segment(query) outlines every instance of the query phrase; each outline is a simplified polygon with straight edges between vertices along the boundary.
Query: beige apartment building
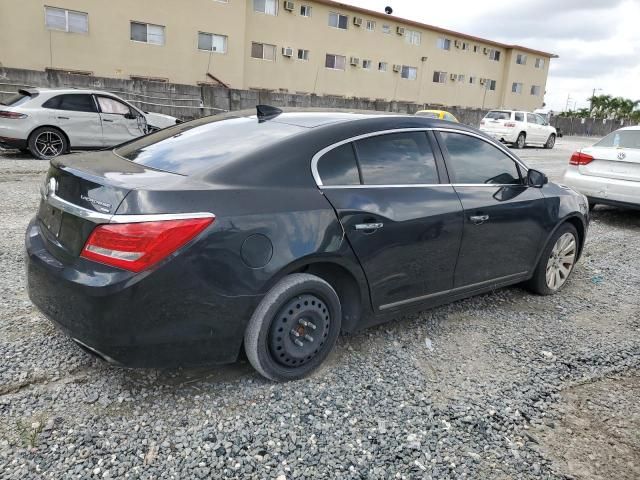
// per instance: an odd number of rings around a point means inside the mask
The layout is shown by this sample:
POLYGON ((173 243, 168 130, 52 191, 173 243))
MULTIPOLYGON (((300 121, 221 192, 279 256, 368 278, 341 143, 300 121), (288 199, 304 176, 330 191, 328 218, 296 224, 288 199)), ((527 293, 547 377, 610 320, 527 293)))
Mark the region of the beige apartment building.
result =
POLYGON ((240 89, 265 89, 285 92, 354 97, 467 107, 535 109, 542 107, 551 54, 525 47, 509 45, 327 0, 0 0, 0 67, 40 70, 51 69, 98 76, 128 79, 142 78, 183 84, 217 83, 240 89))

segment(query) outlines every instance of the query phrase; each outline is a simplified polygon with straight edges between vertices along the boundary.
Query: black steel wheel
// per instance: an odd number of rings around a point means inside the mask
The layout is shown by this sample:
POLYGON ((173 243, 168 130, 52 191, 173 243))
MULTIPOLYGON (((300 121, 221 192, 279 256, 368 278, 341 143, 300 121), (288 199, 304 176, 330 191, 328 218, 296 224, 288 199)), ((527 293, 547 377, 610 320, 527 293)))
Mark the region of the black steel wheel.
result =
POLYGON ((269 291, 258 306, 251 319, 245 333, 245 351, 250 362, 258 372, 267 378, 277 381, 293 380, 304 377, 322 363, 333 347, 340 331, 341 321, 341 310, 339 298, 334 289, 327 282, 316 276, 307 274, 293 274, 284 278, 269 291))

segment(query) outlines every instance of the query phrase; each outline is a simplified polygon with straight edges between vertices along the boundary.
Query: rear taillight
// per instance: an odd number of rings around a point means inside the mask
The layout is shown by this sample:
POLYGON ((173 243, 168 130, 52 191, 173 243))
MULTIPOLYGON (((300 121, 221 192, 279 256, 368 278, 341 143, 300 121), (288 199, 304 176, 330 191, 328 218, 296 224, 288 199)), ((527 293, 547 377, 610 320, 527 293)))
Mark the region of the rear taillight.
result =
POLYGON ((117 224, 105 224, 97 226, 90 235, 82 251, 81 256, 87 259, 134 272, 139 272, 146 269, 170 255, 195 237, 214 221, 214 217, 117 224))
POLYGON ((484 125, 485 123, 484 119, 483 121, 482 119, 480 122, 480 125, 484 125))
POLYGON ((504 125, 506 127, 515 127, 516 125, 515 123, 511 122, 505 122, 504 125))
POLYGON ((594 157, 590 155, 578 151, 573 153, 570 159, 570 165, 584 165, 588 164, 594 160, 594 157))
POLYGON ((22 119, 27 118, 27 115, 21 113, 9 111, 4 111, 0 110, 0 118, 15 119, 22 119))

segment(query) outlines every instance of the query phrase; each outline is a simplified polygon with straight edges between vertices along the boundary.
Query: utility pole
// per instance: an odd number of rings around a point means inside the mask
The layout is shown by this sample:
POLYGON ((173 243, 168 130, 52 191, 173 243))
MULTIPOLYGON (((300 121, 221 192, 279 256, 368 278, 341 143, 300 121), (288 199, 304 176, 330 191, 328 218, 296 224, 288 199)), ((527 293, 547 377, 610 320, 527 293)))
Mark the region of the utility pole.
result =
POLYGON ((590 99, 590 107, 589 111, 590 115, 593 110, 593 99, 595 96, 596 91, 602 91, 602 89, 600 88, 594 88, 592 92, 592 95, 590 99))
POLYGON ((565 112, 568 111, 569 105, 569 103, 571 99, 570 94, 568 94, 567 97, 567 99, 565 107, 565 112))

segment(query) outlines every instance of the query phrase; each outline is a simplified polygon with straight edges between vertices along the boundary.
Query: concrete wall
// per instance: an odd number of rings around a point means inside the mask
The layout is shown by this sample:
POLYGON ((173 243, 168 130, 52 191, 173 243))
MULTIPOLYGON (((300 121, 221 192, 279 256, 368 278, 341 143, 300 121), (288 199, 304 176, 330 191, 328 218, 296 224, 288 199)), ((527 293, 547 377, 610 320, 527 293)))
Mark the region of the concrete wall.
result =
POLYGON ((626 126, 635 125, 633 122, 607 119, 605 122, 601 119, 589 118, 583 119, 575 118, 554 117, 551 122, 556 128, 561 130, 564 135, 588 136, 603 137, 618 129, 626 126))

